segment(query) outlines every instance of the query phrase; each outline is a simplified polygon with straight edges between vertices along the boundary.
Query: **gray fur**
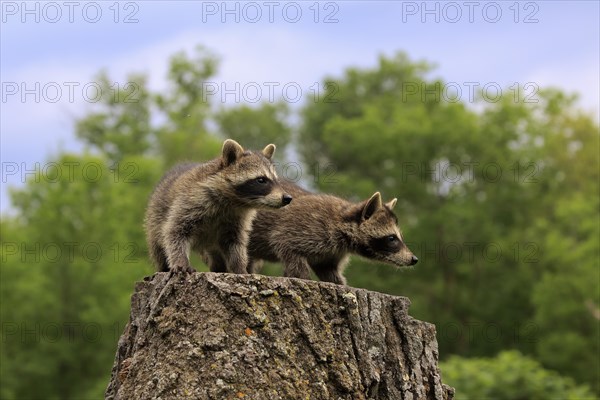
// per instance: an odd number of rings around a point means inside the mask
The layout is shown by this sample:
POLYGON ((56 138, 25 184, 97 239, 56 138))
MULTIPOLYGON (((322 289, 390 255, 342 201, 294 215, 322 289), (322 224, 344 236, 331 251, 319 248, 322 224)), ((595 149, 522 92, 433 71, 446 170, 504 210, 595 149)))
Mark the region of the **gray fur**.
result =
POLYGON ((235 141, 229 139, 224 142, 221 157, 202 164, 184 164, 176 166, 163 177, 152 194, 146 211, 145 226, 150 256, 159 271, 190 272, 194 270, 189 261, 189 250, 195 250, 206 258, 212 271, 245 273, 248 261, 247 252, 250 226, 257 208, 278 208, 287 204, 291 199, 280 186, 270 159, 275 149, 275 145, 269 145, 261 152, 246 151, 235 141), (240 192, 239 187, 248 187, 249 183, 251 189, 261 188, 261 194, 240 192), (266 177, 267 184, 255 184, 258 177, 266 177))
POLYGON ((353 203, 331 195, 311 193, 290 182, 280 181, 286 191, 294 196, 294 202, 283 210, 260 210, 253 222, 248 252, 250 259, 248 270, 252 274, 259 268, 263 260, 284 263, 284 276, 310 279, 310 268, 323 281, 346 284, 343 271, 348 263, 350 254, 356 254, 371 260, 375 260, 399 267, 416 264, 417 259, 404 243, 392 209, 396 203, 396 198, 384 205, 378 192, 369 199, 359 203, 353 203), (395 235, 399 240, 393 245, 387 243, 393 250, 376 245, 380 238, 395 235))

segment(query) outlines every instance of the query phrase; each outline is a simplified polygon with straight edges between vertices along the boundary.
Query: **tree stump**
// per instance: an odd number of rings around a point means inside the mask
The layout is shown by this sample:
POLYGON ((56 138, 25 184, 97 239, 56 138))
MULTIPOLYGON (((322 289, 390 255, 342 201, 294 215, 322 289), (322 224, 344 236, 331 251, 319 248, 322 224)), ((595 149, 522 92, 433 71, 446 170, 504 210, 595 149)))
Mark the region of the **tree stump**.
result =
POLYGON ((106 391, 106 399, 257 399, 323 400, 328 399, 453 399, 454 389, 442 384, 438 364, 438 351, 434 325, 416 320, 408 315, 409 299, 329 283, 254 275, 202 273, 169 277, 169 273, 158 273, 137 284, 133 295, 130 319, 119 342, 110 382, 106 391))

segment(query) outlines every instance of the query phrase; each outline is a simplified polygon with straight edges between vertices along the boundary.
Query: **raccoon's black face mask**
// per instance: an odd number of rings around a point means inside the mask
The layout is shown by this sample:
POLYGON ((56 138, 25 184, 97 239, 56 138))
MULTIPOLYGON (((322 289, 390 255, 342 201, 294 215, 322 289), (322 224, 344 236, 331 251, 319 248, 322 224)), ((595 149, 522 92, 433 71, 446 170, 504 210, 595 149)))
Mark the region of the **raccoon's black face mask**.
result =
POLYGON ((399 252, 402 248, 403 244, 396 234, 391 234, 383 237, 375 238, 371 239, 369 243, 370 247, 377 253, 382 253, 387 254, 399 252))
POLYGON ((367 258, 383 260, 388 256, 398 252, 403 248, 403 244, 396 234, 392 234, 379 237, 370 238, 365 244, 359 246, 358 250, 359 254, 367 258))
POLYGON ((271 193, 275 184, 271 179, 265 176, 259 176, 259 177, 250 179, 242 183, 235 186, 235 190, 236 194, 240 197, 251 199, 255 199, 266 196, 271 193))

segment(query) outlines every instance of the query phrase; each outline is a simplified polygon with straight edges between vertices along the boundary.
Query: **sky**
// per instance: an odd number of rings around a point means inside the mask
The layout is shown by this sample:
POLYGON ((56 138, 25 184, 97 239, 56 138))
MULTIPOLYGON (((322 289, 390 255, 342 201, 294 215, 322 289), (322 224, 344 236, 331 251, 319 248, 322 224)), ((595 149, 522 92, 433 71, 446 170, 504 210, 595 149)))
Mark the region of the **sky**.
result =
POLYGON ((436 66, 430 76, 448 81, 448 95, 470 103, 472 88, 486 88, 492 99, 498 90, 507 91, 516 84, 523 86, 527 95, 534 99, 539 88, 552 86, 580 96, 580 108, 600 118, 600 10, 598 1, 427 1, 243 1, 72 1, 42 2, 2 1, 0 33, 0 155, 2 169, 0 199, 0 212, 11 211, 7 188, 22 185, 29 170, 43 170, 58 152, 82 149, 74 134, 74 121, 93 109, 97 95, 95 77, 100 70, 107 71, 115 87, 126 87, 128 73, 137 72, 148 75, 151 90, 164 90, 169 57, 179 51, 190 51, 200 44, 218 55, 221 61, 218 74, 207 83, 213 91, 210 99, 216 103, 232 104, 283 97, 296 107, 310 100, 325 76, 341 76, 346 67, 375 67, 379 55, 392 55, 402 50, 413 60, 424 60, 436 66))

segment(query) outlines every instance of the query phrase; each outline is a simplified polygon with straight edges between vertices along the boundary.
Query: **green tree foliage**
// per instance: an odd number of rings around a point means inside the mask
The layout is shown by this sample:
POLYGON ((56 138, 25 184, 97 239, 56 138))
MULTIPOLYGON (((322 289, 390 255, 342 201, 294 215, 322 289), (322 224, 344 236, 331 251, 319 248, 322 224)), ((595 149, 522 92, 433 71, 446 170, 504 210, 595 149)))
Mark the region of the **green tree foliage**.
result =
POLYGON ((547 120, 539 129, 545 133, 543 145, 539 156, 548 171, 547 193, 540 197, 538 205, 542 212, 537 214, 530 230, 544 245, 544 255, 540 259, 541 276, 534 284, 532 292, 532 302, 535 307, 533 319, 541 334, 536 344, 536 356, 545 365, 589 383, 596 391, 600 391, 600 302, 599 286, 600 282, 599 247, 600 227, 598 219, 600 182, 598 163, 598 126, 587 117, 572 108, 576 98, 567 96, 556 90, 547 90, 548 100, 542 104, 547 120))
POLYGON ((204 160, 212 157, 218 152, 221 143, 208 130, 207 123, 211 112, 210 97, 206 90, 206 83, 215 73, 218 63, 217 58, 200 45, 192 55, 181 52, 172 57, 168 74, 169 88, 163 93, 150 93, 147 87, 147 78, 139 74, 131 74, 128 78, 128 83, 121 87, 111 81, 105 73, 99 74, 97 81, 101 95, 98 107, 76 122, 76 134, 84 143, 106 155, 111 161, 118 162, 126 155, 153 155, 163 160, 168 167, 182 160, 204 160))
POLYGON ((126 155, 144 154, 151 147, 152 133, 150 119, 150 97, 146 87, 146 77, 139 75, 129 75, 127 84, 122 87, 110 81, 106 73, 100 73, 96 80, 100 91, 99 101, 101 109, 82 118, 76 122, 76 135, 85 143, 91 147, 99 150, 113 161, 118 162, 126 155))
POLYGON ((600 350, 600 314, 598 294, 598 285, 600 281, 600 269, 598 263, 598 249, 597 239, 600 235, 597 219, 594 217, 600 206, 594 196, 587 196, 582 193, 574 193, 557 200, 553 210, 548 219, 539 221, 537 228, 547 244, 547 253, 545 259, 547 265, 541 279, 533 287, 532 302, 536 306, 534 320, 540 331, 544 333, 536 344, 537 356, 544 364, 561 372, 576 376, 589 383, 598 391, 600 387, 600 361, 598 357, 600 350), (548 223, 555 224, 556 228, 547 228, 548 223))
POLYGON ((523 88, 506 88, 500 97, 491 99, 481 92, 473 104, 445 100, 444 81, 426 79, 431 68, 423 63, 413 63, 403 54, 390 58, 382 57, 374 69, 348 69, 341 78, 325 78, 333 102, 310 103, 303 109, 298 148, 306 164, 326 165, 331 173, 314 177, 318 189, 362 199, 380 189, 386 198, 399 197, 397 210, 407 243, 421 260, 412 271, 401 273, 355 259, 348 273, 350 285, 409 296, 413 301, 412 314, 437 323, 441 354, 493 355, 506 348, 515 348, 537 357, 546 364, 598 389, 598 192, 598 127, 591 117, 576 110, 575 99, 553 89, 535 91, 535 99, 523 88))
POLYGON ((281 102, 279 103, 264 103, 260 107, 254 108, 244 105, 234 108, 224 108, 215 117, 217 123, 221 134, 228 138, 236 140, 250 148, 263 148, 266 143, 273 143, 281 147, 278 152, 278 157, 280 157, 283 149, 289 142, 291 137, 291 129, 286 120, 289 114, 289 110, 286 103, 281 102))
POLYGON ((504 351, 494 358, 473 358, 467 359, 455 356, 440 364, 445 384, 458 388, 455 399, 460 400, 472 399, 477 400, 573 400, 596 399, 587 387, 576 385, 573 379, 562 377, 556 372, 545 369, 536 361, 523 355, 516 351, 504 351))
POLYGON ((157 147, 157 154, 164 159, 167 166, 171 166, 183 160, 199 160, 213 158, 219 151, 221 143, 208 133, 207 120, 211 110, 206 82, 215 74, 218 66, 218 61, 216 57, 202 46, 198 46, 195 52, 191 57, 182 51, 171 58, 168 76, 170 86, 168 92, 154 95, 159 117, 163 123, 156 129, 157 147))
POLYGON ((52 169, 42 169, 22 188, 12 192, 13 204, 19 215, 2 226, 2 324, 3 330, 2 353, 2 398, 42 398, 46 399, 99 398, 103 392, 99 388, 98 377, 105 377, 113 359, 114 347, 128 315, 130 294, 134 280, 152 272, 146 261, 141 222, 144 209, 134 202, 146 196, 148 185, 158 179, 160 172, 148 159, 130 158, 111 171, 105 158, 87 155, 78 156, 65 154, 54 161, 52 169))
MULTIPOLYGON (((145 204, 155 184, 170 165, 183 160, 203 161, 218 156, 224 133, 209 131, 207 121, 218 116, 211 108, 210 97, 203 94, 203 82, 211 78, 216 71, 217 59, 200 46, 192 55, 181 53, 174 56, 170 63, 167 89, 158 94, 150 92, 144 75, 130 74, 128 86, 116 87, 106 74, 101 73, 97 80, 103 96, 89 113, 75 123, 75 133, 88 148, 84 154, 59 154, 43 164, 35 176, 30 176, 23 187, 10 191, 14 216, 2 218, 0 239, 2 261, 0 293, 0 320, 2 328, 0 359, 0 399, 82 399, 101 398, 108 381, 117 341, 127 320, 134 282, 154 272, 148 260, 143 228, 145 204)), ((233 108, 221 113, 227 126, 236 129, 236 124, 251 126, 256 120, 261 129, 280 130, 287 138, 291 129, 284 124, 285 107, 265 105, 255 111, 233 108)), ((197 258, 194 263, 206 271, 197 258)))
MULTIPOLYGON (((155 183, 169 166, 184 160, 202 161, 218 155, 223 137, 237 138, 245 147, 260 148, 270 141, 299 152, 303 161, 303 179, 318 189, 360 201, 379 189, 387 200, 398 196, 396 209, 406 241, 421 260, 414 269, 403 272, 354 258, 348 273, 349 285, 411 297, 411 315, 437 324, 441 356, 500 356, 493 360, 451 358, 444 365, 444 377, 468 398, 483 395, 493 398, 542 398, 550 389, 567 396, 586 395, 586 391, 515 352, 501 353, 504 349, 515 348, 549 368, 598 390, 599 248, 598 123, 577 109, 576 99, 552 88, 538 91, 532 104, 524 88, 505 89, 503 96, 492 101, 481 94, 475 104, 444 98, 444 81, 431 78, 432 66, 410 60, 405 54, 380 58, 377 67, 366 69, 349 68, 342 76, 324 78, 325 95, 301 109, 298 130, 289 127, 294 112, 282 103, 225 107, 208 93, 206 85, 217 73, 218 59, 201 46, 192 54, 180 53, 171 58, 166 90, 153 94, 142 75, 129 75, 132 85, 116 88, 104 73, 99 76, 103 99, 75 124, 76 135, 88 146, 83 154, 60 154, 49 160, 60 172, 47 168, 11 194, 14 212, 1 221, 2 275, 0 313, 3 339, 0 346, 0 398, 101 398, 111 369, 116 341, 126 321, 134 282, 151 273, 142 227, 144 207, 155 183)), ((206 270, 196 258, 192 263, 206 270)))

